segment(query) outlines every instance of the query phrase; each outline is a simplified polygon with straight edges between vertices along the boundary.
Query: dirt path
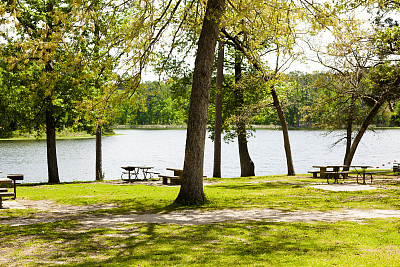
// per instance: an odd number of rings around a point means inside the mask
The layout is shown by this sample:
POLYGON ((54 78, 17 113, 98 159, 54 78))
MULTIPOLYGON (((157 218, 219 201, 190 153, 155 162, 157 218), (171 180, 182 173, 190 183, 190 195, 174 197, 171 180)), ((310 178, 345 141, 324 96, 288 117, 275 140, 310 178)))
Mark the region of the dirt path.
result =
POLYGON ((13 205, 34 208, 44 212, 37 213, 34 217, 25 218, 7 219, 0 220, 0 224, 15 226, 28 225, 39 223, 46 223, 74 219, 78 221, 81 226, 86 229, 99 228, 112 228, 120 226, 121 224, 142 223, 150 223, 190 225, 208 224, 226 222, 257 221, 263 220, 283 222, 304 222, 323 221, 327 222, 350 221, 356 221, 360 222, 367 219, 376 218, 387 218, 391 217, 400 218, 400 210, 359 210, 355 209, 338 211, 324 212, 306 212, 302 211, 288 212, 278 210, 270 209, 234 210, 227 209, 215 211, 206 211, 188 210, 176 212, 151 214, 142 214, 134 213, 118 215, 104 215, 98 216, 90 214, 85 214, 85 212, 116 207, 112 205, 67 206, 62 206, 50 201, 39 201, 19 200, 13 205))

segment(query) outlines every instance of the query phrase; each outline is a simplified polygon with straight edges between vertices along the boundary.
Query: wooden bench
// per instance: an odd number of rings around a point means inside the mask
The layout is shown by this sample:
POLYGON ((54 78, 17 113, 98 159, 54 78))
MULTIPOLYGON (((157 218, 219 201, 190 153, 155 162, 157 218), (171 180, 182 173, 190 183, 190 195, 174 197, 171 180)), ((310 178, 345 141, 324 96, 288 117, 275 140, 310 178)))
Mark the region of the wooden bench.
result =
MULTIPOLYGON (((6 197, 11 197, 15 198, 15 193, 10 192, 9 193, 7 188, 0 188, 0 208, 3 208, 3 198, 6 197)), ((10 179, 6 178, 2 178, 1 180, 0 178, 0 184, 11 184, 14 182, 10 179)))
POLYGON ((159 175, 160 173, 159 172, 147 171, 146 170, 146 174, 150 175, 149 176, 149 178, 153 178, 153 175, 159 175))
POLYGON ((180 185, 181 183, 181 177, 179 176, 171 176, 158 174, 160 175, 158 175, 161 179, 162 177, 163 182, 161 182, 165 185, 169 184, 168 183, 168 178, 170 181, 169 185, 180 185))
MULTIPOLYGON (((366 170, 365 175, 369 175, 370 177, 370 182, 372 185, 373 180, 373 176, 374 174, 383 173, 388 173, 391 171, 389 170, 381 170, 379 171, 367 171, 366 170)), ((357 184, 358 182, 358 178, 360 174, 360 176, 364 173, 361 173, 357 174, 357 184)))
POLYGON ((318 177, 318 174, 320 174, 320 171, 316 170, 312 170, 314 171, 308 171, 308 173, 312 173, 314 179, 315 178, 321 178, 323 177, 318 177))
POLYGON ((393 171, 394 173, 397 172, 399 176, 400 172, 400 165, 398 164, 393 164, 393 171))
POLYGON ((341 171, 337 172, 333 171, 326 171, 325 173, 328 185, 329 183, 329 179, 332 178, 334 179, 334 183, 339 183, 340 175, 343 177, 343 182, 344 180, 350 172, 351 171, 341 171))
POLYGON ((10 192, 0 192, 0 208, 3 208, 3 198, 6 197, 14 197, 15 195, 14 193, 10 192))

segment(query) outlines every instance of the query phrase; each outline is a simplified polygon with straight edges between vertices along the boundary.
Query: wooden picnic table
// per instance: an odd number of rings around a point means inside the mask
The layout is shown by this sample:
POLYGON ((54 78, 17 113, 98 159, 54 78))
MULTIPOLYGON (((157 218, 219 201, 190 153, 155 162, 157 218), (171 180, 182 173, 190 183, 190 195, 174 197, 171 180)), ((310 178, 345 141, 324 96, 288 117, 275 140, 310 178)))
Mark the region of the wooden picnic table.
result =
POLYGON ((344 175, 348 174, 350 172, 346 171, 340 171, 341 168, 347 168, 350 166, 344 165, 316 165, 312 167, 315 168, 319 168, 320 177, 322 178, 326 178, 328 183, 330 178, 334 178, 334 183, 338 183, 341 173, 342 174, 344 180, 344 175), (332 169, 332 171, 331 171, 327 169, 332 169))

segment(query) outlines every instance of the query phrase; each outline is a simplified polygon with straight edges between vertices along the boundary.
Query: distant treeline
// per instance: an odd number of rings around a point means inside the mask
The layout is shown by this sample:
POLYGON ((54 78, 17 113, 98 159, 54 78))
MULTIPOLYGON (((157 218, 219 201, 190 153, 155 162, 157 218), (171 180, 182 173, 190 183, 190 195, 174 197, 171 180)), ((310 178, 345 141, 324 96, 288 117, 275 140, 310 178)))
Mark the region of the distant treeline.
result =
MULTIPOLYGON (((284 79, 279 90, 286 119, 289 127, 324 128, 341 128, 343 123, 340 119, 346 106, 345 100, 339 97, 331 76, 324 73, 314 73, 310 74, 297 72, 292 72, 284 79)), ((154 82, 145 82, 131 99, 125 99, 114 108, 114 114, 113 123, 122 125, 183 124, 187 122, 191 84, 191 77, 175 78, 166 83, 154 82)), ((272 101, 267 89, 256 83, 247 81, 245 76, 243 79, 246 86, 234 86, 232 76, 226 75, 223 91, 223 103, 224 121, 229 123, 229 117, 239 114, 230 108, 235 94, 239 87, 246 93, 246 100, 240 112, 250 117, 247 123, 257 125, 279 125, 279 120, 271 105, 272 101)), ((376 117, 373 124, 380 127, 400 126, 400 104, 396 102, 394 106, 387 105, 376 117)), ((213 88, 210 101, 209 123, 213 123, 215 87, 213 88)), ((362 101, 358 103, 357 115, 361 121, 364 115, 363 107, 368 107, 368 101, 362 101)))

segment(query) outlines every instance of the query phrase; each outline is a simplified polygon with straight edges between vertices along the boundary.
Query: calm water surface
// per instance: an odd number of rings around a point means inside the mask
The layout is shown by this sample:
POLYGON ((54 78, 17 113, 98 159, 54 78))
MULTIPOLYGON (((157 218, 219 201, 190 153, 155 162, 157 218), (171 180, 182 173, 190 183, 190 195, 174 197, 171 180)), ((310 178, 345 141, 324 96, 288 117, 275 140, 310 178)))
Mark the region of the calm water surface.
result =
MULTIPOLYGON (((116 130, 117 135, 103 138, 103 170, 107 180, 120 179, 121 166, 128 165, 140 165, 153 166, 156 170, 166 174, 165 168, 170 167, 182 168, 183 164, 186 130, 116 130)), ((305 173, 310 170, 312 165, 329 164, 341 164, 343 160, 344 144, 332 147, 333 143, 340 138, 340 132, 328 135, 323 131, 309 131, 296 130, 290 131, 290 135, 293 158, 296 173, 305 173)), ((0 141, 0 171, 4 172, 0 176, 4 178, 7 173, 22 173, 25 177, 24 182, 47 182, 46 141, 0 141)), ((57 140, 57 152, 60 178, 61 182, 72 181, 83 181, 94 180, 95 160, 95 139, 84 139, 80 140, 57 140)), ((248 144, 251 157, 255 164, 256 175, 283 174, 287 173, 285 156, 283 148, 283 140, 281 131, 273 130, 257 130, 254 137, 250 138, 248 144)), ((400 130, 394 129, 375 132, 367 132, 362 141, 353 160, 353 164, 367 164, 377 167, 392 167, 387 162, 400 161, 399 149, 400 145, 400 130)), ((237 142, 227 143, 222 144, 222 177, 240 177, 240 171, 237 142)), ((213 167, 213 143, 208 138, 206 144, 204 174, 211 178, 213 167)))

